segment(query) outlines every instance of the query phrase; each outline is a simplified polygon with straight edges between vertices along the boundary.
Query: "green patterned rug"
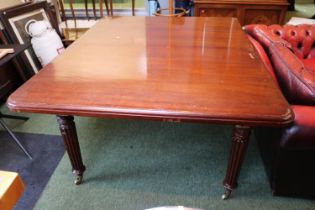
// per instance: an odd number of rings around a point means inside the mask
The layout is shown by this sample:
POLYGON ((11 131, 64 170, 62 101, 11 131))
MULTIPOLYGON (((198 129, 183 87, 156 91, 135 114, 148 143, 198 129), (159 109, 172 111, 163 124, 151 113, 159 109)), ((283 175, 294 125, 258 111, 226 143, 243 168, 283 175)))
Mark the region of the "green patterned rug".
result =
MULTIPOLYGON (((220 199, 223 191, 222 183, 224 176, 230 144, 231 127, 205 124, 177 123, 170 123, 134 120, 122 120, 87 118, 76 118, 79 138, 84 162, 87 168, 84 178, 84 183, 78 187, 74 185, 69 161, 67 155, 64 156, 51 178, 35 208, 39 210, 46 209, 66 210, 73 209, 140 210, 152 207, 181 205, 206 209, 289 209, 315 209, 315 201, 311 200, 277 197, 272 196, 255 140, 252 135, 248 150, 239 180, 239 187, 234 191, 230 200, 224 201, 220 199)), ((58 134, 57 124, 54 116, 40 115, 29 115, 32 119, 25 123, 11 122, 10 126, 19 131, 52 134, 58 134)))

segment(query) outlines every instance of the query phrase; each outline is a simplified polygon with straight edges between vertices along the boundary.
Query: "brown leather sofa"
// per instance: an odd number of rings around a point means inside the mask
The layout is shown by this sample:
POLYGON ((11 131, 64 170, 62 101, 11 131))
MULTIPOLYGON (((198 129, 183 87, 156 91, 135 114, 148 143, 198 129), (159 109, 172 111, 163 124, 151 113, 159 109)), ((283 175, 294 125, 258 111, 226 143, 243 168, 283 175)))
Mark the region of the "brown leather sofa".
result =
POLYGON ((281 195, 299 197, 315 198, 315 25, 284 26, 274 25, 269 26, 263 25, 246 25, 244 29, 266 68, 275 81, 290 104, 295 115, 295 120, 290 126, 282 129, 278 128, 260 128, 255 130, 255 134, 272 190, 274 195, 281 195))

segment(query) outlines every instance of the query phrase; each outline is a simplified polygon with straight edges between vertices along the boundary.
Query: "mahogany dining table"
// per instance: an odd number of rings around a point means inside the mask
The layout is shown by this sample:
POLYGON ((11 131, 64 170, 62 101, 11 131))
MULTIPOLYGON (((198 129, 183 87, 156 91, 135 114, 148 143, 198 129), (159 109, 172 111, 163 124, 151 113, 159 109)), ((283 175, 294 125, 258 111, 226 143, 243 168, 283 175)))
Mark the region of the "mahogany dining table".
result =
POLYGON ((158 120, 176 122, 189 122, 234 125, 227 169, 223 183, 225 191, 222 198, 227 199, 236 185, 252 128, 261 126, 280 127, 291 123, 294 117, 288 104, 251 45, 236 18, 198 17, 138 17, 114 17, 102 19, 63 53, 23 85, 9 97, 7 104, 11 111, 50 114, 56 115, 59 126, 72 167, 72 171, 75 175, 75 183, 80 185, 85 171, 74 121, 74 116, 88 116, 104 118, 124 118, 158 120))

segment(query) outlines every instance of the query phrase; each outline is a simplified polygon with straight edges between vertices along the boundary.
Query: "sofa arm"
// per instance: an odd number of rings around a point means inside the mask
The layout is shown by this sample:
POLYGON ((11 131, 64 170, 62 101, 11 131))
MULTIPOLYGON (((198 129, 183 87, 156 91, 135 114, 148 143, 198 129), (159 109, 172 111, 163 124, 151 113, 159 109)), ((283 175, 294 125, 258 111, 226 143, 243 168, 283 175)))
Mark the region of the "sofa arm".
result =
POLYGON ((293 105, 291 107, 295 115, 295 119, 293 125, 288 128, 285 129, 280 143, 281 147, 285 149, 292 149, 296 150, 301 149, 315 149, 315 107, 313 106, 305 106, 293 105))
POLYGON ((264 49, 260 44, 259 42, 249 35, 247 35, 248 38, 251 43, 254 47, 255 49, 262 61, 267 70, 277 84, 278 84, 277 79, 272 66, 268 56, 267 55, 264 49))
POLYGON ((307 105, 314 106, 315 104, 315 74, 305 67, 301 60, 296 56, 292 50, 286 47, 279 43, 275 43, 269 46, 269 52, 273 66, 283 93, 291 104, 307 105))

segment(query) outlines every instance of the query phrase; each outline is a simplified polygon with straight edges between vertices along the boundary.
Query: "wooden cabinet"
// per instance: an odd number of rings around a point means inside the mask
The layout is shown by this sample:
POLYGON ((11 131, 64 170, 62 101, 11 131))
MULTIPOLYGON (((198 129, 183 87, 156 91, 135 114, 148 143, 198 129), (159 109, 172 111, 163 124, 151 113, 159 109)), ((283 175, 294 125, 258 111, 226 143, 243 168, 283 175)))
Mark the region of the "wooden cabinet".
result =
MULTIPOLYGON (((21 76, 20 71, 21 73, 21 68, 18 62, 18 61, 11 60, 7 62, 4 63, 0 61, 0 102, 3 102, 6 98, 9 95, 17 88, 26 80, 26 78, 21 76)), ((4 36, 0 30, 0 45, 6 44, 7 42, 4 36)))
POLYGON ((248 1, 232 0, 214 1, 212 0, 195 0, 195 7, 194 12, 195 16, 204 16, 211 17, 209 16, 223 17, 237 17, 241 25, 245 25, 254 23, 267 24, 267 25, 274 24, 283 24, 288 4, 286 0, 271 0, 267 1, 247 0, 248 1))
POLYGON ((17 73, 17 71, 13 63, 11 62, 9 62, 1 66, 0 67, 0 101, 2 101, 11 93, 22 83, 21 79, 17 73))

